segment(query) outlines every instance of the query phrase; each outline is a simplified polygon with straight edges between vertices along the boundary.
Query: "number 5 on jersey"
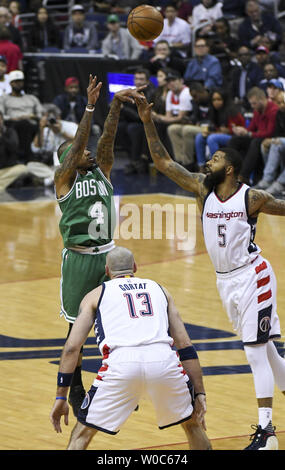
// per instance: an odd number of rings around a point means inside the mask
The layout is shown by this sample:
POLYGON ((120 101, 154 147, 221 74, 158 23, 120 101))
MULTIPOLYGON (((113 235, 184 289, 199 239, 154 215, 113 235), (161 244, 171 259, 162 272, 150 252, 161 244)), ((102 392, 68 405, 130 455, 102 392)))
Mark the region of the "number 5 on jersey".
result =
POLYGON ((225 224, 220 224, 217 226, 218 232, 218 237, 220 237, 219 244, 220 247, 225 247, 226 245, 226 228, 227 228, 225 224))

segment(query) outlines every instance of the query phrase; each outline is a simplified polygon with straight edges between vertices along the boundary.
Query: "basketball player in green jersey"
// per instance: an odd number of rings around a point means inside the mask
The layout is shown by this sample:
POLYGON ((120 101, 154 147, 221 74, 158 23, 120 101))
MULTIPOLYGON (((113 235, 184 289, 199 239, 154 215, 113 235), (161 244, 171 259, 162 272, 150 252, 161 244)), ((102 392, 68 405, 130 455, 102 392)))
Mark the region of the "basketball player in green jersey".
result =
MULTIPOLYGON (((115 94, 97 147, 96 161, 91 156, 91 152, 86 149, 92 123, 93 112, 102 86, 101 82, 97 84, 97 80, 90 75, 87 91, 88 103, 73 141, 66 141, 58 149, 59 166, 54 176, 56 195, 62 214, 59 226, 64 245, 62 256, 61 281, 61 313, 69 323, 69 334, 78 313, 80 303, 85 295, 106 280, 105 273, 105 262, 107 253, 114 248, 113 234, 115 227, 115 211, 113 201, 113 189, 110 178, 111 171, 114 158, 113 147, 122 103, 127 101, 134 102, 134 98, 141 99, 139 93, 144 87, 123 90, 115 94)), ((74 374, 69 397, 75 417, 85 395, 85 391, 82 383, 81 370, 82 352, 74 374)))

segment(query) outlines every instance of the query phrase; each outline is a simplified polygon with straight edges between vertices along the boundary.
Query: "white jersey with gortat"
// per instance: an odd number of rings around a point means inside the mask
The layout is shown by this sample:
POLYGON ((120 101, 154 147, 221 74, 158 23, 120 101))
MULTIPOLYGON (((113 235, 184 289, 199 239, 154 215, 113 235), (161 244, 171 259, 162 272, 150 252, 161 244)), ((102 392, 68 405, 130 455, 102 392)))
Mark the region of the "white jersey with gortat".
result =
POLYGON ((218 197, 214 190, 205 198, 202 216, 203 230, 206 247, 213 264, 217 273, 227 273, 235 270, 252 262, 261 250, 254 242, 257 218, 250 217, 248 213, 248 196, 249 186, 241 183, 237 190, 230 197, 223 201, 218 197))
POLYGON ((168 320, 168 304, 166 296, 159 284, 152 280, 133 277, 119 277, 103 283, 102 293, 98 303, 95 324, 95 332, 99 348, 103 356, 107 355, 114 349, 118 347, 126 347, 146 345, 157 343, 166 343, 172 346, 173 340, 168 334, 169 323, 168 320))

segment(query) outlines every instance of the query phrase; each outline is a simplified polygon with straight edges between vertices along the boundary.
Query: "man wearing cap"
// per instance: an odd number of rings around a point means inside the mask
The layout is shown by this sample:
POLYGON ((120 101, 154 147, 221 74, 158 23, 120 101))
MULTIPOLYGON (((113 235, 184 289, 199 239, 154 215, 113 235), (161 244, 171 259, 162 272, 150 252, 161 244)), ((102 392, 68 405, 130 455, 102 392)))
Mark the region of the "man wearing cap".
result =
POLYGON ((12 90, 9 80, 9 76, 7 73, 7 62, 5 56, 1 55, 0 56, 0 96, 4 94, 9 94, 12 90))
POLYGON ((31 157, 31 143, 38 129, 38 123, 42 115, 42 106, 38 98, 31 94, 24 94, 24 75, 22 71, 18 70, 15 70, 9 73, 9 80, 12 90, 10 94, 0 96, 0 110, 3 114, 5 123, 15 129, 18 135, 19 141, 19 157, 21 161, 25 163, 29 161, 31 157))
POLYGON ((135 60, 139 58, 143 50, 143 46, 132 36, 126 28, 121 28, 119 18, 116 14, 112 14, 107 17, 107 27, 109 32, 102 42, 102 53, 107 56, 113 54, 117 56, 120 60, 127 59, 135 60))
POLYGON ((99 46, 97 30, 94 24, 85 21, 85 15, 84 6, 76 4, 72 7, 71 12, 71 23, 65 28, 64 35, 63 46, 65 50, 80 48, 83 48, 89 50, 94 50, 99 49, 99 46))
POLYGON ((268 99, 278 104, 278 94, 281 92, 279 91, 284 91, 284 87, 281 81, 277 79, 272 79, 268 82, 267 87, 267 91, 268 99))
POLYGON ((64 93, 58 95, 54 98, 53 102, 61 111, 61 116, 63 120, 74 122, 78 124, 82 118, 85 108, 87 104, 87 100, 85 96, 79 94, 79 79, 76 77, 68 77, 64 83, 64 93))
MULTIPOLYGON (((61 119, 74 123, 79 124, 80 121, 84 113, 87 102, 86 97, 80 94, 79 83, 79 79, 76 77, 69 77, 65 80, 64 87, 64 93, 58 95, 54 98, 53 103, 60 109, 61 113, 61 119)), ((94 151, 101 133, 101 129, 99 125, 93 120, 90 139, 89 144, 94 151)))
POLYGON ((263 45, 259 45, 255 52, 255 58, 257 63, 261 69, 265 69, 264 68, 266 64, 270 64, 274 62, 274 64, 277 69, 280 76, 285 77, 285 70, 283 66, 277 61, 272 59, 269 49, 265 46, 263 45))

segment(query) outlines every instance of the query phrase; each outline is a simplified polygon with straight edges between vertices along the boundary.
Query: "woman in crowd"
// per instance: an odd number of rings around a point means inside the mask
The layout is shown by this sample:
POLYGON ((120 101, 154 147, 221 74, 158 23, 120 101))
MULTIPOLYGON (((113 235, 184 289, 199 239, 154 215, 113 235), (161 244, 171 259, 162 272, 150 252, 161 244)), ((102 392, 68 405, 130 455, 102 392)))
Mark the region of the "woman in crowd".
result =
POLYGON ((36 17, 34 23, 31 27, 29 36, 28 37, 28 50, 33 51, 37 50, 41 50, 48 47, 55 47, 60 49, 62 44, 60 32, 58 28, 54 23, 48 14, 48 10, 44 7, 40 7, 36 13, 36 17))
POLYGON ((226 146, 232 135, 234 126, 241 126, 245 127, 245 120, 238 108, 229 98, 228 93, 223 90, 217 89, 212 91, 210 103, 209 124, 203 126, 202 132, 196 135, 195 142, 195 146, 197 162, 200 168, 205 164, 206 158, 206 150, 208 145, 210 156, 211 156, 220 148, 226 146))

